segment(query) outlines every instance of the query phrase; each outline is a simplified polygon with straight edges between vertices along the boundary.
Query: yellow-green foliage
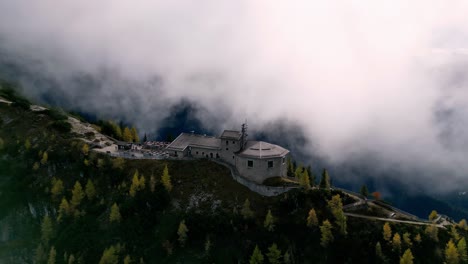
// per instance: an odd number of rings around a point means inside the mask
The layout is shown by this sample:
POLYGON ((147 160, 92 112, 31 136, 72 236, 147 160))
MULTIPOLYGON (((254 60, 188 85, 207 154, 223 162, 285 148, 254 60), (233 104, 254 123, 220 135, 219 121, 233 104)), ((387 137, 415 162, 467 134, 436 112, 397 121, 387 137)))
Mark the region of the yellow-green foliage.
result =
POLYGON ((85 187, 85 192, 88 199, 88 200, 92 200, 96 195, 96 190, 94 185, 91 179, 88 179, 87 183, 85 187))
POLYGON ((123 133, 123 135, 122 136, 124 141, 128 142, 132 142, 133 139, 131 131, 128 127, 125 127, 123 133))
POLYGON ((84 145, 83 143, 82 152, 85 156, 88 155, 89 151, 89 145, 85 143, 84 145))
POLYGON ((398 251, 396 252, 400 252, 401 248, 401 235, 400 237, 399 233, 395 233, 392 240, 392 244, 393 250, 398 251))
POLYGON ((446 246, 445 253, 446 264, 458 264, 459 262, 459 254, 457 249, 453 241, 451 240, 449 240, 446 246))
POLYGON ((163 171, 163 176, 162 174, 161 180, 163 185, 169 193, 172 190, 171 177, 170 177, 167 165, 165 165, 165 167, 163 171))
POLYGON ((341 198, 339 194, 333 196, 331 200, 328 201, 328 206, 336 220, 336 224, 339 226, 341 234, 346 235, 347 233, 347 228, 346 217, 344 214, 343 210, 343 206, 341 198))
POLYGON ((112 223, 113 222, 120 222, 121 218, 120 210, 117 204, 115 203, 114 203, 111 208, 109 217, 109 221, 112 223))
POLYGON ((41 163, 43 165, 45 165, 48 161, 48 155, 47 151, 44 151, 42 156, 41 163))
POLYGON ((387 222, 386 222, 383 227, 383 236, 384 240, 388 241, 389 242, 391 240, 392 236, 392 230, 389 223, 387 222))
POLYGON ((38 170, 40 166, 39 163, 40 162, 35 162, 33 165, 33 170, 36 171, 38 170))
POLYGON ((433 210, 430 214, 428 218, 430 220, 428 221, 433 221, 437 218, 438 214, 437 211, 433 210))
POLYGON ((246 219, 253 218, 254 214, 250 207, 250 202, 248 198, 247 198, 244 203, 242 208, 241 213, 245 220, 246 219))
POLYGON ((26 139, 26 140, 24 144, 25 149, 26 147, 26 150, 29 150, 31 147, 31 143, 29 139, 30 138, 26 139))
POLYGON ((146 183, 144 176, 139 177, 139 173, 138 170, 136 170, 132 179, 132 181, 129 192, 130 196, 135 197, 136 193, 140 190, 143 190, 145 187, 145 181, 146 183))
POLYGON ((131 129, 131 133, 132 139, 134 142, 138 142, 140 141, 137 131, 135 127, 132 127, 131 129))
POLYGON ((124 168, 125 164, 125 160, 123 158, 119 157, 114 159, 113 159, 112 163, 112 167, 115 169, 119 169, 122 170, 124 168))
POLYGON ((4 141, 1 137, 0 139, 0 149, 1 151, 4 147, 4 141))
POLYGON ((272 214, 270 209, 268 212, 265 218, 264 222, 264 226, 269 232, 274 231, 275 225, 275 219, 272 214))
POLYGON ((334 239, 332 232, 332 227, 331 223, 327 220, 325 220, 320 227, 321 236, 321 240, 320 244, 324 247, 328 247, 328 246, 334 239))
POLYGON ((62 220, 64 216, 68 216, 71 212, 70 206, 66 198, 64 197, 63 197, 59 207, 58 213, 58 217, 57 220, 60 221, 62 220))
POLYGON ((256 245, 250 259, 249 263, 252 264, 262 264, 264 260, 264 257, 261 251, 258 246, 259 245, 256 245))
POLYGON ((74 187, 72 191, 71 205, 72 209, 76 209, 80 204, 85 195, 85 194, 83 191, 82 185, 77 181, 76 180, 74 187))
POLYGON ((52 177, 52 181, 51 194, 53 199, 57 198, 58 196, 62 194, 64 189, 63 182, 61 179, 57 179, 54 177, 53 179, 52 177))
POLYGON ((414 258, 412 253, 410 249, 407 249, 404 253, 400 259, 400 264, 413 264, 413 260, 414 258))
POLYGON ((313 227, 318 226, 318 219, 316 214, 315 209, 312 208, 309 212, 307 219, 307 226, 309 227, 313 227))
POLYGON ((184 246, 187 239, 187 234, 189 230, 185 224, 185 220, 182 220, 179 225, 177 233, 178 235, 178 240, 182 247, 184 246))

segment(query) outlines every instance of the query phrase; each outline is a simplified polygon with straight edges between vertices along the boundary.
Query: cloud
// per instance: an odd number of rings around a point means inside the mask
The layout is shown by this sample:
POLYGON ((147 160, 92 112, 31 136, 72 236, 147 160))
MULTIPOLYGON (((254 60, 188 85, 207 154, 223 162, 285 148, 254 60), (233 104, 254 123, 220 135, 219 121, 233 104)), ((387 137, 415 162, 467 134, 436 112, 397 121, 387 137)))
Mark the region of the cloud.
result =
POLYGON ((403 171, 418 173, 402 180, 449 191, 462 185, 467 186, 468 157, 468 83, 464 71, 468 62, 468 4, 464 1, 265 1, 231 1, 219 0, 185 1, 115 0, 111 1, 3 0, 0 4, 0 41, 3 52, 36 74, 53 80, 54 85, 38 85, 37 81, 24 81, 31 96, 57 95, 71 107, 98 112, 104 116, 135 121, 142 129, 152 129, 167 117, 172 106, 183 100, 195 101, 199 108, 200 118, 209 129, 231 128, 248 119, 251 128, 260 130, 279 119, 300 126, 307 142, 302 149, 324 156, 333 164, 341 164, 370 155, 378 159, 381 170, 398 167, 403 171))

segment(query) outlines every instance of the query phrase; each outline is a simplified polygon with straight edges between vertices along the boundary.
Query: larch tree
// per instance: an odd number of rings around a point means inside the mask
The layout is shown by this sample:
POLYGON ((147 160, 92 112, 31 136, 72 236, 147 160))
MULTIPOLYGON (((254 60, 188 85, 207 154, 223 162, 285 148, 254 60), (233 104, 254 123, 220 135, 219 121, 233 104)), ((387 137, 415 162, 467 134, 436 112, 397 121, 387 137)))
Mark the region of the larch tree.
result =
POLYGON ((458 264, 460 260, 458 251, 453 241, 451 240, 449 240, 446 246, 445 253, 445 259, 447 264, 458 264))
POLYGON ((296 180, 300 181, 300 178, 302 175, 303 168, 302 165, 299 165, 295 170, 294 175, 296 179, 296 180))
POLYGON ((57 254, 54 246, 52 246, 49 253, 49 257, 47 263, 48 264, 55 264, 56 262, 56 256, 57 254))
POLYGON ((171 178, 169 174, 169 169, 168 171, 167 163, 164 168, 162 178, 161 176, 161 181, 166 190, 169 192, 171 191, 173 187, 172 188, 171 178))
POLYGON ((280 264, 281 262, 281 252, 278 248, 275 242, 268 248, 268 253, 267 251, 266 255, 270 264, 280 264))
POLYGON ((417 234, 416 235, 414 238, 414 241, 419 244, 420 243, 422 242, 422 239, 420 234, 419 233, 417 234))
POLYGON ((458 227, 461 229, 466 231, 467 229, 468 231, 468 226, 466 221, 467 220, 463 219, 458 223, 458 227))
POLYGON ((311 228, 311 227, 315 227, 318 226, 318 220, 315 209, 313 208, 311 209, 310 209, 308 214, 307 221, 307 226, 311 228))
POLYGON ((133 140, 132 134, 130 129, 127 127, 125 127, 123 131, 123 132, 122 136, 124 141, 128 142, 132 142, 133 140))
POLYGON ((71 254, 68 259, 68 262, 66 263, 71 264, 75 264, 75 262, 76 260, 74 255, 72 254, 71 254))
POLYGON ((271 211, 272 210, 268 210, 267 214, 264 221, 264 226, 267 230, 271 232, 274 231, 275 225, 275 219, 272 214, 271 211))
POLYGON ((96 195, 96 190, 94 185, 91 179, 88 179, 87 183, 85 187, 85 192, 87 197, 90 201, 94 199, 96 195))
POLYGON ((185 220, 182 220, 179 225, 177 232, 178 236, 178 240, 181 246, 184 247, 185 244, 188 236, 187 235, 187 234, 189 230, 186 225, 185 222, 185 220))
POLYGON ((138 170, 136 170, 133 176, 132 181, 130 188, 129 193, 131 197, 135 197, 136 194, 139 189, 139 175, 138 170))
POLYGON ((73 210, 77 208, 79 206, 85 195, 82 186, 79 181, 76 181, 74 187, 72 191, 72 197, 70 203, 73 210))
POLYGON ((339 226, 341 234, 346 235, 347 233, 347 228, 346 217, 344 214, 343 210, 343 206, 341 198, 339 194, 333 196, 331 200, 328 201, 328 206, 332 214, 335 218, 336 220, 336 224, 339 226))
POLYGON ((43 165, 47 164, 48 160, 48 155, 47 151, 44 151, 42 156, 41 163, 43 165))
POLYGON ((138 142, 140 141, 137 130, 135 127, 132 127, 131 129, 131 133, 133 142, 138 142))
POLYGON ((459 241, 460 237, 460 236, 455 226, 453 224, 450 229, 450 233, 451 237, 455 240, 453 241, 459 241))
POLYGON ((383 262, 383 261, 385 258, 384 254, 383 256, 382 248, 380 242, 377 242, 375 248, 375 254, 377 259, 381 261, 379 262, 383 262))
POLYGON ((24 146, 26 150, 29 150, 31 148, 31 144, 29 139, 28 137, 25 141, 24 146))
POLYGON ((53 225, 51 217, 47 215, 45 215, 41 224, 41 239, 44 244, 47 246, 53 235, 53 225))
POLYGON ((432 240, 437 242, 439 241, 438 236, 438 229, 436 225, 430 225, 426 227, 425 232, 432 240))
POLYGON ((392 230, 389 223, 387 222, 386 222, 383 227, 383 237, 385 241, 390 242, 392 238, 392 230))
POLYGON ((114 159, 113 159, 112 163, 112 167, 115 169, 117 169, 122 170, 125 166, 125 160, 123 158, 119 157, 118 157, 114 159))
POLYGON ((63 182, 61 179, 57 179, 54 177, 53 179, 52 177, 52 182, 51 193, 52 197, 54 200, 58 197, 63 194, 64 188, 63 182))
POLYGON ((413 264, 413 260, 414 258, 412 253, 410 249, 407 249, 404 253, 400 259, 400 264, 413 264))
POLYGON ((89 145, 85 143, 85 145, 84 143, 81 150, 83 154, 83 155, 87 156, 89 153, 89 145))
POLYGON ((212 245, 210 238, 207 236, 205 241, 204 248, 205 254, 207 254, 208 255, 211 249, 212 245))
POLYGON ((112 246, 110 247, 105 249, 101 258, 99 262, 99 264, 118 264, 118 257, 119 251, 117 247, 112 246))
POLYGON ((153 176, 155 175, 151 175, 150 180, 150 184, 149 182, 150 187, 150 191, 153 193, 154 193, 156 185, 156 177, 153 176))
POLYGON ((330 177, 327 170, 325 168, 322 173, 322 176, 320 181, 319 186, 321 189, 326 189, 326 190, 330 189, 331 186, 330 181, 330 177))
POLYGON ((262 264, 264 261, 264 257, 261 251, 258 246, 259 245, 256 245, 252 254, 249 261, 250 264, 262 264))
POLYGON ((40 166, 39 163, 40 162, 35 162, 33 165, 33 170, 36 171, 38 170, 40 166))
POLYGON ((399 252, 401 251, 401 243, 402 245, 401 239, 401 235, 400 237, 399 233, 395 233, 392 240, 392 247, 394 251, 399 252))
POLYGON ((321 240, 320 244, 324 247, 326 248, 334 239, 332 232, 332 227, 331 223, 327 220, 325 220, 320 227, 321 235, 321 240))
POLYGON ((59 206, 57 221, 61 221, 64 217, 69 215, 71 211, 70 208, 70 206, 66 198, 64 197, 63 197, 61 202, 59 206))
POLYGON ((125 255, 127 256, 125 257, 123 263, 126 264, 131 264, 132 260, 130 256, 129 255, 125 255))
POLYGON ((250 202, 248 198, 245 201, 241 210, 241 213, 244 219, 246 219, 253 218, 254 214, 254 213, 250 207, 250 202))
POLYGON ((403 240, 404 244, 407 248, 411 248, 412 247, 412 243, 410 235, 410 233, 406 232, 403 235, 403 240))
POLYGON ((119 223, 121 221, 121 217, 120 210, 117 204, 115 202, 111 207, 109 218, 109 222, 113 223, 114 222, 119 223))
POLYGON ((457 250, 459 255, 459 259, 461 263, 465 263, 468 261, 467 248, 466 241, 464 237, 458 241, 457 248, 457 250))
POLYGON ((306 170, 304 170, 300 177, 299 182, 302 187, 307 190, 311 188, 310 180, 308 171, 306 170))
POLYGON ((429 214, 429 218, 428 216, 429 221, 433 221, 437 219, 438 215, 437 211, 435 210, 434 210, 429 214))

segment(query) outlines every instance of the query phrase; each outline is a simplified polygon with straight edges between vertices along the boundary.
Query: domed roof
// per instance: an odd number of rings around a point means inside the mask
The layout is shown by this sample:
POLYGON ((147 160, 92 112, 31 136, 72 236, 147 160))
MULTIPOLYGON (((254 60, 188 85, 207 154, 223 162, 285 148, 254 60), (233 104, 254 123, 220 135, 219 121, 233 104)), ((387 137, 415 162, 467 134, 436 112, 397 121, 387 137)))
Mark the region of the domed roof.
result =
POLYGON ((261 141, 248 141, 244 149, 240 154, 239 152, 239 156, 257 158, 269 158, 282 157, 288 154, 290 152, 289 151, 280 146, 273 144, 261 141))

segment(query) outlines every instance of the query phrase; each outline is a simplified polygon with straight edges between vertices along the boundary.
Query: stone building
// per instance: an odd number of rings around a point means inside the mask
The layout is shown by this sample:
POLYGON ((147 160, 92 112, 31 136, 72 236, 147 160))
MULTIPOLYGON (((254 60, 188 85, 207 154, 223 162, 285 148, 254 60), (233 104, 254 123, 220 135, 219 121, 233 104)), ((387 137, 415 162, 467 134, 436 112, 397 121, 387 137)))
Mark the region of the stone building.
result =
POLYGON ((209 136, 192 133, 181 133, 166 149, 172 157, 186 157, 216 159, 221 160, 235 167, 241 176, 262 184, 265 179, 276 176, 287 177, 287 163, 286 161, 289 151, 277 145, 261 141, 247 141, 246 126, 243 124, 242 131, 226 130, 218 137, 209 136))

